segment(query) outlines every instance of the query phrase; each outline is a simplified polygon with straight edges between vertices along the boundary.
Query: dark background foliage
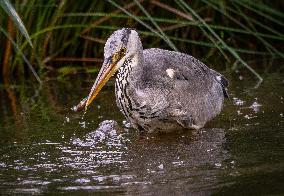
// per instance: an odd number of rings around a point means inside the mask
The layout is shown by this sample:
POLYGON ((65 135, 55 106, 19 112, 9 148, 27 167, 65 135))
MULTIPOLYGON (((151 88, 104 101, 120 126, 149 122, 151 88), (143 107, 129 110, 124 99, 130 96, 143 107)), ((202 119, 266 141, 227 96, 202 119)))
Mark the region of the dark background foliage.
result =
POLYGON ((237 69, 246 68, 260 79, 259 72, 267 71, 283 71, 282 67, 271 65, 270 60, 275 61, 284 57, 283 49, 284 33, 283 35, 284 18, 283 9, 284 5, 283 1, 222 0, 218 1, 211 0, 193 1, 188 2, 183 0, 171 1, 147 0, 123 1, 72 1, 63 0, 59 1, 51 0, 42 1, 31 0, 27 1, 12 1, 11 3, 24 23, 32 41, 33 48, 29 45, 25 37, 21 35, 18 27, 4 11, 0 8, 1 37, 0 60, 2 67, 2 74, 9 81, 13 78, 19 79, 23 76, 33 80, 31 66, 43 81, 47 73, 50 76, 67 75, 82 72, 96 72, 99 68, 102 61, 104 43, 108 36, 115 30, 122 27, 136 28, 140 33, 144 48, 155 47, 180 51, 191 54, 202 60, 210 66, 228 71, 237 69), (16 44, 9 46, 10 41, 7 37, 8 35, 16 44))

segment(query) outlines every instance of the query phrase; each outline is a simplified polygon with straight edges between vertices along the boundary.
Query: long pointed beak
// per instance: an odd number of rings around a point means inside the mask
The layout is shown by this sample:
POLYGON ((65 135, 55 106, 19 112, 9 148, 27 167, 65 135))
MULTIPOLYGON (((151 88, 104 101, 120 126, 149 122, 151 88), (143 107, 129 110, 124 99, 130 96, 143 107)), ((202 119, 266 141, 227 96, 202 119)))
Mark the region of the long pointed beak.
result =
POLYGON ((126 55, 119 60, 119 61, 115 63, 111 62, 111 58, 106 59, 96 79, 88 96, 87 100, 85 104, 85 110, 87 110, 87 108, 92 102, 98 94, 102 88, 110 78, 112 76, 113 76, 118 69, 124 62, 126 58, 126 55))
POLYGON ((110 60, 103 64, 103 65, 96 79, 88 96, 87 100, 85 104, 85 110, 87 110, 87 108, 92 102, 96 97, 102 88, 110 78, 110 77, 114 75, 114 74, 117 70, 117 65, 113 63, 109 63, 110 61, 110 60))

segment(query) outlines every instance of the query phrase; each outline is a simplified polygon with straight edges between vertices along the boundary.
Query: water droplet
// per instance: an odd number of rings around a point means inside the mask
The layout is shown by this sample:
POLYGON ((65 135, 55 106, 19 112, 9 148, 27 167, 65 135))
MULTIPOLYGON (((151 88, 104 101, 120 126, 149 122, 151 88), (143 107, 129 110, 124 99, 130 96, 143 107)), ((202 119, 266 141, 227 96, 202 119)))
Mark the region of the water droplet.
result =
POLYGON ((82 128, 86 128, 86 122, 84 120, 83 122, 79 122, 79 124, 80 124, 82 128))
POLYGON ((91 181, 87 178, 81 178, 74 181, 77 183, 88 183, 91 181))
POLYGON ((220 163, 215 163, 216 168, 217 167, 221 167, 223 165, 220 163))
POLYGON ((127 128, 131 128, 131 124, 127 121, 125 120, 123 120, 122 124, 123 122, 123 125, 127 128))
POLYGON ((262 105, 255 101, 256 102, 252 102, 254 103, 248 108, 250 108, 254 110, 254 112, 258 113, 256 112, 259 112, 260 108, 262 105))
POLYGON ((85 109, 81 118, 83 120, 87 111, 85 109))
POLYGON ((241 99, 234 97, 233 100, 234 105, 244 105, 245 101, 242 101, 241 99))
POLYGON ((162 170, 164 168, 163 164, 161 164, 157 167, 162 170))

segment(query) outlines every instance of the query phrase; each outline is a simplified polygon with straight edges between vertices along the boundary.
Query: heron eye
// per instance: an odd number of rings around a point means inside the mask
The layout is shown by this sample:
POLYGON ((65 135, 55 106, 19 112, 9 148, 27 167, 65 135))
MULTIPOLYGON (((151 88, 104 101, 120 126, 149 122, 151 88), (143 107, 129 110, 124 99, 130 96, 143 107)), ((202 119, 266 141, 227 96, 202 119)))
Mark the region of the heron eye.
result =
POLYGON ((121 49, 121 54, 124 55, 125 55, 126 51, 126 49, 127 48, 123 47, 121 49))
POLYGON ((126 49, 127 48, 123 47, 120 49, 121 50, 112 55, 112 62, 116 62, 120 60, 125 54, 126 53, 126 49))

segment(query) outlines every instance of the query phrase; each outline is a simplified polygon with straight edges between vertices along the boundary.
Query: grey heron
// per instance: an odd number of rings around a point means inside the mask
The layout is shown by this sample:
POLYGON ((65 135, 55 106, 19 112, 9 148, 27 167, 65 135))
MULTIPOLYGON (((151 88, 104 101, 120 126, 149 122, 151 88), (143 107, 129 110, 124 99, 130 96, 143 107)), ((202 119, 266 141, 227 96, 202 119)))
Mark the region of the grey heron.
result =
POLYGON ((137 31, 129 28, 123 28, 116 31, 107 39, 104 49, 104 61, 93 86, 87 98, 81 104, 81 106, 87 108, 91 103, 112 75, 116 74, 115 85, 116 102, 120 110, 133 127, 139 130, 144 130, 148 132, 162 132, 171 131, 182 128, 199 130, 210 120, 220 113, 223 106, 224 98, 228 97, 226 89, 228 82, 226 78, 219 73, 211 69, 197 59, 187 54, 155 48, 147 49, 143 49, 142 44, 137 31))

